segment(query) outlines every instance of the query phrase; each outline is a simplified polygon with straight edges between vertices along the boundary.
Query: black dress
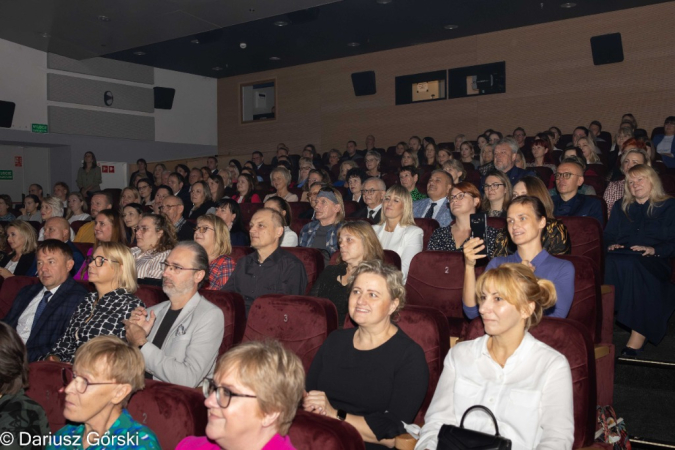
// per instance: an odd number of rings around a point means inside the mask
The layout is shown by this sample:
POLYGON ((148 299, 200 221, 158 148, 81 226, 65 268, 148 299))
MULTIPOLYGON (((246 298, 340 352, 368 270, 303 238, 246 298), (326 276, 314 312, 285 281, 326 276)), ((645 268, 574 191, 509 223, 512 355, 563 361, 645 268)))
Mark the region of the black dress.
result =
POLYGON ((621 208, 621 202, 616 202, 604 233, 604 245, 608 247, 614 244, 624 245, 623 249, 607 251, 605 262, 605 284, 615 285, 616 293, 615 309, 617 321, 645 336, 654 344, 658 344, 666 334, 668 321, 675 308, 675 286, 670 282, 671 270, 669 258, 675 257, 675 199, 670 198, 648 213, 649 201, 642 205, 635 203, 630 205, 626 214, 621 208), (656 255, 646 257, 640 252, 633 251, 629 248, 636 245, 653 247, 656 255))
POLYGON ((344 286, 336 279, 340 276, 346 275, 347 269, 347 264, 343 263, 338 265, 327 265, 312 287, 310 296, 326 298, 335 304, 338 314, 338 325, 341 329, 348 314, 349 286, 344 286))
MULTIPOLYGON (((35 252, 30 252, 22 255, 19 259, 13 273, 16 276, 25 276, 33 265, 36 256, 35 252)), ((16 253, 12 252, 5 255, 0 261, 0 267, 6 267, 9 263, 16 253)))
MULTIPOLYGON (((375 349, 364 351, 355 349, 353 342, 356 328, 336 331, 330 334, 314 358, 306 379, 307 391, 315 390, 324 391, 333 408, 343 410, 350 414, 362 416, 378 440, 393 438, 403 432, 401 422, 412 423, 426 395, 429 378, 429 371, 422 348, 400 329, 386 342, 375 349)), ((365 443, 366 450, 378 450, 386 447, 377 444, 365 443)))

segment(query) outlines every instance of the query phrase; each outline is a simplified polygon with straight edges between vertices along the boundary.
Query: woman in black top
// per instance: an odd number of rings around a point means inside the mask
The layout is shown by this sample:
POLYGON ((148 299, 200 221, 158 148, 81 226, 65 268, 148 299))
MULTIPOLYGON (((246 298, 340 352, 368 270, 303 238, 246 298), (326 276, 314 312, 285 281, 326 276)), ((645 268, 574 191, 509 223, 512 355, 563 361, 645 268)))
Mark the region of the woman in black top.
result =
POLYGON ((237 201, 230 199, 221 199, 216 205, 216 215, 225 221, 230 233, 230 241, 232 246, 250 246, 250 238, 248 232, 244 229, 241 217, 241 209, 237 201))
POLYGON ((346 222, 338 232, 338 239, 339 249, 336 265, 327 266, 313 285, 310 295, 316 297, 327 298, 335 304, 338 312, 338 325, 341 329, 347 316, 349 293, 349 285, 350 277, 362 261, 384 260, 384 251, 371 225, 363 221, 346 222))
POLYGON ((215 207, 212 201, 210 189, 206 181, 197 181, 192 187, 190 194, 191 201, 193 202, 193 206, 187 218, 195 220, 199 217, 207 213, 209 209, 215 207))
POLYGON ((395 437, 404 432, 402 422, 412 423, 425 397, 428 385, 429 371, 422 348, 394 324, 398 311, 405 305, 405 289, 403 285, 401 272, 377 260, 361 263, 353 274, 353 281, 350 286, 349 311, 351 318, 359 327, 333 332, 319 350, 313 361, 306 380, 307 393, 303 402, 303 408, 307 411, 343 420, 354 426, 364 440, 366 450, 372 450, 393 447, 395 437))
POLYGON ((31 225, 21 220, 16 220, 9 223, 6 230, 8 249, 9 253, 4 256, 0 261, 0 277, 6 278, 17 275, 22 276, 26 274, 33 264, 35 257, 35 252, 37 245, 37 234, 31 225))

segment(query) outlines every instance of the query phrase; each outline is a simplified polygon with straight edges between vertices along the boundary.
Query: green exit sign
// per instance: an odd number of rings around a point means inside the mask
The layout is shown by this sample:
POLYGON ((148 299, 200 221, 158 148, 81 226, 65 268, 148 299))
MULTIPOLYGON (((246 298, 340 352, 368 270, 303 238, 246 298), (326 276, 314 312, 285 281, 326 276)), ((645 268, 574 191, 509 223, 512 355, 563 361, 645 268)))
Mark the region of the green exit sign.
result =
POLYGON ((0 170, 0 180, 13 180, 13 170, 0 170))
POLYGON ((48 125, 46 124, 32 124, 32 132, 35 133, 48 133, 48 125))

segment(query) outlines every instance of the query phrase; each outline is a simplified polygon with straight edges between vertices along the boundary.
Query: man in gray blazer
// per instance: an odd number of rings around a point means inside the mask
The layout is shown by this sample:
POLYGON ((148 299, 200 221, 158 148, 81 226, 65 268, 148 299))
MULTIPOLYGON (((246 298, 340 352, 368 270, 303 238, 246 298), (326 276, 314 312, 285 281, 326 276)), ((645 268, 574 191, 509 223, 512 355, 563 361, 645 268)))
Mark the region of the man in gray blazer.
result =
POLYGON ((198 290, 209 277, 209 263, 207 254, 201 246, 193 241, 185 241, 177 244, 164 262, 163 289, 169 300, 149 308, 136 308, 126 323, 126 337, 129 343, 139 347, 145 359, 147 377, 171 383, 195 388, 206 377, 212 374, 221 342, 224 334, 224 317, 222 311, 199 294, 198 290))
POLYGON ((427 194, 429 198, 421 199, 413 202, 413 217, 420 218, 435 219, 443 227, 449 226, 452 220, 452 215, 449 208, 448 199, 450 192, 453 187, 453 181, 449 174, 444 171, 439 169, 432 172, 427 185, 427 194))

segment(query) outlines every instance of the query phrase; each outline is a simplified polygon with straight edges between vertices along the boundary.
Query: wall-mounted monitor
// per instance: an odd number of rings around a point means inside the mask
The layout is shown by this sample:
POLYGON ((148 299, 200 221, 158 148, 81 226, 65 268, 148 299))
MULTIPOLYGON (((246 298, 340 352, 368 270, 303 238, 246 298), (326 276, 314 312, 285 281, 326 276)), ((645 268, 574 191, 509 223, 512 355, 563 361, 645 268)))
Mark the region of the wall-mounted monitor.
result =
POLYGON ((506 93, 505 74, 505 61, 500 62, 459 68, 448 69, 448 98, 459 98, 477 95, 484 95, 502 93, 506 93))
POLYGON ((446 77, 447 75, 445 70, 396 77, 395 81, 396 85, 396 105, 443 100, 447 98, 446 85, 446 77))

